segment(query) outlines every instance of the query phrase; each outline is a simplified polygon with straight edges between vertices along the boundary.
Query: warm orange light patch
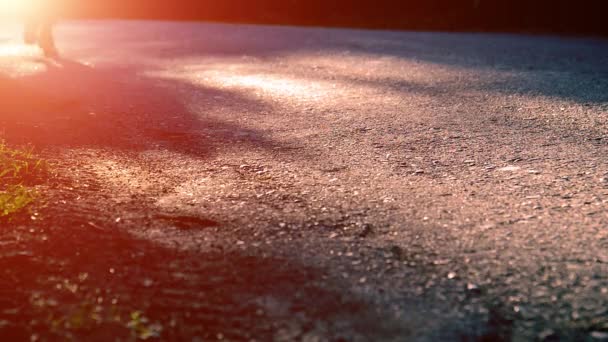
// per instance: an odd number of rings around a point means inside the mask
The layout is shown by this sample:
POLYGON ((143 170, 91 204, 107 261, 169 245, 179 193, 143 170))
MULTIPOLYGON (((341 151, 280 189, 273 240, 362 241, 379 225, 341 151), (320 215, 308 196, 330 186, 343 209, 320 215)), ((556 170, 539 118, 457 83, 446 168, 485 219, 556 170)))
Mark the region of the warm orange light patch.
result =
POLYGON ((33 6, 32 1, 24 0, 0 0, 0 13, 5 14, 21 14, 29 8, 33 6))
POLYGON ((18 17, 34 15, 38 16, 46 14, 56 10, 55 8, 56 6, 55 2, 48 0, 0 0, 0 16, 5 17, 18 17))

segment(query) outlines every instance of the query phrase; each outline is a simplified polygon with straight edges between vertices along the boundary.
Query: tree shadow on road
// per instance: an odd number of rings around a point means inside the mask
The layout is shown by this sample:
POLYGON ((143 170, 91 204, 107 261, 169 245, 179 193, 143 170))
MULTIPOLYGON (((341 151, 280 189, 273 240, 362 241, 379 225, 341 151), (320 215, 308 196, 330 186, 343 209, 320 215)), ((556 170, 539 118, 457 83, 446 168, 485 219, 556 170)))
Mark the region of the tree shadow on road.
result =
MULTIPOLYGON (((391 61, 428 64, 429 69, 443 69, 448 79, 444 82, 430 75, 424 80, 410 79, 406 68, 390 77, 374 77, 373 72, 366 78, 354 77, 348 68, 334 68, 330 63, 331 76, 330 80, 399 92, 406 98, 410 94, 420 94, 453 102, 470 93, 507 97, 514 96, 588 106, 608 106, 608 45, 607 40, 500 34, 462 34, 431 32, 400 32, 336 29, 223 25, 136 23, 122 23, 132 34, 121 38, 121 43, 143 53, 153 48, 164 58, 182 59, 187 61, 202 57, 221 58, 247 57, 270 62, 295 57, 314 59, 321 56, 365 61, 383 59, 390 65, 391 61), (150 36, 151 31, 156 39, 142 39, 150 36)), ((513 131, 525 131, 526 127, 551 133, 566 140, 578 140, 581 135, 593 139, 605 139, 604 117, 589 118, 599 123, 592 127, 587 123, 584 128, 559 114, 533 121, 520 119, 517 114, 507 117, 473 113, 462 120, 479 120, 513 131)), ((301 76, 307 80, 328 76, 317 71, 301 76)), ((512 111, 518 111, 517 104, 506 101, 505 106, 513 106, 512 111)), ((533 111, 548 112, 556 109, 539 107, 533 111)))
POLYGON ((396 337, 408 330, 380 317, 362 301, 343 290, 345 285, 322 283, 325 270, 301 265, 291 260, 260 255, 250 251, 209 247, 207 251, 195 253, 168 248, 146 240, 135 238, 104 218, 88 221, 70 216, 61 211, 52 216, 43 214, 43 221, 32 222, 26 216, 12 221, 12 229, 3 232, 0 237, 5 246, 0 254, 0 303, 2 307, 0 332, 6 339, 25 340, 35 335, 43 338, 101 340, 124 338, 144 339, 157 336, 164 340, 225 339, 233 341, 266 340, 289 340, 308 338, 353 338, 369 340, 373 336, 396 337))
MULTIPOLYGON (((178 250, 144 239, 138 238, 121 229, 112 215, 100 215, 101 207, 111 212, 113 203, 102 203, 103 196, 90 178, 86 187, 81 187, 68 175, 60 175, 45 197, 52 202, 37 208, 35 213, 0 222, 0 226, 12 227, 0 235, 0 240, 12 245, 1 254, 0 301, 4 310, 0 314, 0 334, 15 339, 27 339, 34 335, 99 340, 121 337, 145 338, 158 335, 167 340, 215 339, 242 340, 291 340, 301 338, 328 337, 369 339, 373 336, 397 336, 402 329, 378 315, 370 305, 352 294, 348 284, 322 283, 326 270, 303 265, 294 261, 242 250, 225 250, 221 247, 195 252, 178 250), (81 193, 85 188, 96 194, 81 193)), ((208 110, 220 105, 222 110, 257 112, 266 108, 266 104, 238 93, 145 76, 134 69, 98 69, 67 60, 53 62, 39 60, 47 71, 20 78, 0 77, 0 93, 4 99, 0 121, 4 131, 1 136, 12 144, 31 144, 46 149, 100 149, 127 153, 158 149, 165 149, 199 158, 211 158, 225 147, 237 144, 253 149, 275 148, 279 145, 259 132, 239 124, 206 117, 180 101, 179 91, 192 92, 203 98, 223 97, 221 103, 205 102, 208 110)), ((220 246, 233 245, 229 240, 220 246)))
MULTIPOLYGON (((396 58, 406 61, 430 63, 442 67, 448 67, 475 72, 497 72, 510 73, 511 77, 483 84, 484 90, 502 93, 552 97, 579 103, 607 103, 606 81, 608 77, 608 41, 601 39, 562 38, 554 36, 537 36, 498 34, 374 31, 364 30, 233 25, 197 24, 121 23, 132 35, 121 39, 132 44, 137 41, 140 50, 155 49, 163 58, 218 57, 250 56, 265 59, 318 54, 368 58, 396 58), (195 54, 191 44, 195 44, 198 38, 206 43, 198 45, 195 54), (153 34, 156 39, 148 39, 153 34)), ((478 86, 471 79, 471 86, 478 86)))
POLYGON ((489 74, 496 78, 495 82, 488 81, 478 85, 475 79, 471 79, 469 84, 472 88, 506 94, 541 96, 579 103, 588 103, 597 104, 608 103, 606 92, 608 71, 607 64, 608 41, 599 39, 562 39, 558 37, 497 34, 467 34, 416 32, 386 32, 382 35, 363 30, 356 38, 345 33, 335 32, 336 40, 340 41, 344 49, 352 53, 377 57, 392 57, 409 61, 435 64, 439 67, 446 67, 469 72, 489 74))
POLYGON ((166 149, 200 158, 208 158, 217 152, 219 146, 246 145, 252 148, 269 148, 276 147, 275 143, 265 137, 262 133, 233 121, 224 121, 204 115, 222 105, 222 111, 259 111, 267 106, 263 103, 239 93, 213 88, 196 87, 180 81, 149 77, 132 68, 94 68, 69 60, 39 60, 40 65, 46 71, 19 78, 0 76, 0 92, 3 98, 2 115, 0 119, 3 129, 3 138, 13 144, 31 144, 41 147, 97 148, 128 152, 136 152, 151 149, 166 149), (204 103, 200 108, 194 109, 184 102, 184 93, 195 94, 204 103), (212 101, 221 97, 222 101, 212 101))

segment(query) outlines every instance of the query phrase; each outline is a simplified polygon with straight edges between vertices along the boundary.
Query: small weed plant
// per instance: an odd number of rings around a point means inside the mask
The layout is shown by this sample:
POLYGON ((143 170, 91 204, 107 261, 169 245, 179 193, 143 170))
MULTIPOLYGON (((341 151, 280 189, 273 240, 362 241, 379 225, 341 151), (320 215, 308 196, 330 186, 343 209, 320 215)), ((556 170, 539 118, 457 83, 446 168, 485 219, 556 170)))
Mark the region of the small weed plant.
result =
POLYGON ((36 199, 37 193, 32 187, 41 181, 48 172, 47 164, 43 160, 36 158, 31 148, 11 148, 0 140, 0 218, 8 217, 13 214, 20 211, 28 206, 36 199))

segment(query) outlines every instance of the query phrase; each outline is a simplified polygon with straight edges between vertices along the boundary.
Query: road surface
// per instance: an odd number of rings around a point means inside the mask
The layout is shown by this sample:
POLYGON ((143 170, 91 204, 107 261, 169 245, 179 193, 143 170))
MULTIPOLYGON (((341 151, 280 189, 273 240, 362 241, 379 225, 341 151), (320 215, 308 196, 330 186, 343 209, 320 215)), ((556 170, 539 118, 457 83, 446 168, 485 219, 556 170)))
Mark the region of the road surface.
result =
POLYGON ((44 60, 36 49, 21 45, 19 28, 6 24, 0 34, 0 81, 2 137, 12 145, 30 144, 52 165, 53 177, 37 186, 42 198, 28 214, 5 223, 1 234, 0 329, 12 337, 103 339, 116 336, 173 340, 377 341, 432 340, 608 340, 608 42, 602 39, 496 34, 464 34, 371 31, 188 23, 101 21, 61 23, 56 32, 62 59, 44 60))

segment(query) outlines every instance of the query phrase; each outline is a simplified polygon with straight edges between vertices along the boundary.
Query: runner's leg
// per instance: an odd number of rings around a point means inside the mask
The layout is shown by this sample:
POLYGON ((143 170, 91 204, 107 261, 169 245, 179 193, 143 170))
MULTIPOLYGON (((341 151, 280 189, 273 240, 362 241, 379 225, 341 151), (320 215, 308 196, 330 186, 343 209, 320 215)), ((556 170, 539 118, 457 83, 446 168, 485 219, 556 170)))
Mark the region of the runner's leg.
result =
POLYGON ((55 45, 53 34, 53 20, 47 19, 41 25, 39 32, 38 43, 47 57, 57 57, 57 51, 55 45))
POLYGON ((27 18, 25 22, 24 29, 24 42, 27 44, 34 44, 37 42, 39 26, 39 21, 34 18, 27 18))

